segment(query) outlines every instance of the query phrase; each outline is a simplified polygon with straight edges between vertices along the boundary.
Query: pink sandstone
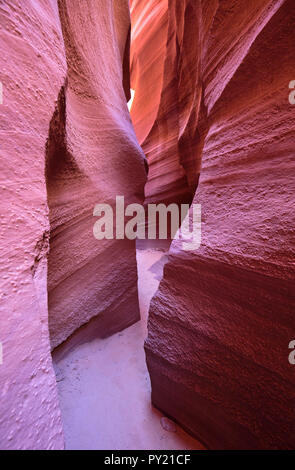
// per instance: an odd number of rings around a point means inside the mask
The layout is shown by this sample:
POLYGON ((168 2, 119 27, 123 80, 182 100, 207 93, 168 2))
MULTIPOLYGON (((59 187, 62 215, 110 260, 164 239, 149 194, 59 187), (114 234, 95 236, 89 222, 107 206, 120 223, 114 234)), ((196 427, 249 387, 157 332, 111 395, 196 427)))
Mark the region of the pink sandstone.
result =
POLYGON ((144 150, 150 163, 145 202, 194 202, 202 205, 202 245, 198 251, 184 252, 179 241, 173 242, 160 286, 152 301, 145 349, 152 386, 152 401, 166 416, 161 425, 173 431, 175 421, 212 449, 261 449, 294 448, 295 438, 293 410, 295 378, 288 360, 288 343, 294 339, 294 203, 294 107, 288 98, 295 64, 293 0, 151 0, 130 0, 132 21, 131 85, 135 92, 132 113, 134 132, 126 102, 130 98, 129 67, 130 21, 128 0, 98 0, 74 0, 45 0, 31 1, 7 0, 0 5, 1 80, 4 100, 0 107, 2 164, 1 183, 1 294, 0 341, 3 346, 3 362, 0 366, 0 449, 64 449, 63 431, 50 348, 62 355, 79 342, 106 337, 139 320, 135 242, 126 240, 95 240, 92 231, 95 220, 93 210, 96 203, 114 204, 116 195, 124 195, 126 203, 143 202, 143 189, 146 178, 144 150))
POLYGON ((95 336, 106 336, 127 326, 139 319, 135 242, 125 241, 95 241, 92 231, 94 223, 93 210, 96 203, 114 203, 115 195, 123 195, 128 203, 142 201, 146 176, 144 157, 135 137, 126 102, 129 97, 129 68, 130 19, 128 0, 100 0, 99 7, 95 0, 21 2, 17 0, 9 0, 0 4, 1 80, 3 84, 4 103, 0 105, 2 164, 1 183, 2 225, 0 340, 3 344, 3 363, 0 367, 1 394, 0 415, 1 449, 62 449, 64 444, 61 419, 50 352, 48 324, 49 317, 51 348, 55 347, 95 316, 96 322, 90 325, 95 336), (49 292, 49 313, 47 305, 47 288, 49 292))
POLYGON ((0 367, 1 396, 0 405, 0 449, 62 449, 64 444, 61 419, 56 388, 56 382, 51 360, 48 329, 47 290, 47 258, 49 239, 49 228, 45 173, 45 147, 50 119, 54 111, 54 103, 65 78, 66 68, 62 35, 56 1, 41 0, 36 2, 11 1, 1 2, 0 13, 1 81, 3 85, 3 103, 0 107, 1 134, 0 141, 2 162, 1 179, 1 290, 0 340, 3 344, 3 363, 0 367))
POLYGON ((130 95, 123 92, 125 52, 129 50, 129 35, 130 19, 127 0, 112 2, 103 0, 97 9, 97 0, 87 0, 87 9, 85 3, 68 0, 60 3, 60 13, 68 65, 67 82, 61 93, 58 113, 52 120, 47 156, 48 160, 47 173, 48 199, 50 212, 51 236, 48 285, 49 293, 49 323, 52 349, 69 337, 75 330, 96 317, 90 328, 97 335, 106 336, 126 327, 139 319, 135 241, 123 240, 109 240, 97 241, 93 235, 94 216, 93 211, 96 203, 107 203, 114 206, 116 195, 124 195, 126 204, 142 202, 144 185, 146 177, 143 154, 136 140, 126 102, 130 95))

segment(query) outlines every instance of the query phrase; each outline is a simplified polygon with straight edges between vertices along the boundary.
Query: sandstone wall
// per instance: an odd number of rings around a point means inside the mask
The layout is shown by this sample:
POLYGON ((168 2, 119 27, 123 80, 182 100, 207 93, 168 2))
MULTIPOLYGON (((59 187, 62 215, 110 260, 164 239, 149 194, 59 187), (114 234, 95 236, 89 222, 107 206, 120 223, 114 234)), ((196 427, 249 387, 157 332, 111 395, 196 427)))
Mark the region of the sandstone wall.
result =
POLYGON ((97 321, 91 328, 99 335, 106 336, 131 324, 139 319, 135 242, 127 240, 96 240, 93 235, 93 226, 96 220, 93 216, 94 206, 99 203, 107 203, 114 206, 116 195, 125 196, 125 203, 142 202, 145 179, 144 156, 136 140, 126 102, 129 90, 125 83, 125 95, 123 85, 128 79, 124 73, 124 65, 128 56, 130 19, 127 1, 91 0, 80 2, 68 0, 60 2, 60 13, 68 67, 67 82, 61 92, 57 111, 51 122, 51 134, 47 151, 47 180, 50 215, 51 235, 49 262, 49 322, 52 347, 56 347, 78 328, 95 316, 97 321))
MULTIPOLYGON (((132 33, 131 62, 131 86, 135 91, 135 97, 131 111, 132 118, 137 136, 149 162, 149 178, 145 189, 146 203, 161 202, 191 202, 196 188, 200 170, 199 149, 202 145, 197 123, 201 103, 200 54, 203 32, 200 20, 201 11, 199 2, 161 0, 153 1, 131 0, 132 33)), ((214 11, 215 1, 210 2, 214 11)))
POLYGON ((47 288, 49 292, 49 320, 51 347, 57 346, 82 325, 94 317, 99 319, 91 327, 92 335, 108 335, 131 324, 139 318, 135 243, 130 241, 96 241, 93 236, 94 206, 98 203, 114 204, 116 195, 124 195, 127 203, 142 201, 145 176, 144 155, 137 143, 126 104, 129 94, 129 60, 130 22, 128 1, 90 0, 51 0, 27 1, 9 0, 0 2, 0 32, 1 54, 0 80, 3 84, 4 103, 0 105, 1 139, 1 300, 0 340, 3 344, 3 362, 0 366, 0 447, 4 449, 63 449, 62 427, 50 351, 48 323, 47 288))
MULTIPOLYGON (((197 167, 202 157, 201 177, 193 202, 202 205, 202 244, 198 251, 184 252, 180 241, 173 242, 160 287, 151 304, 148 336, 145 347, 152 384, 152 402, 212 448, 294 448, 295 442, 293 407, 295 398, 293 369, 288 360, 288 344, 294 337, 295 322, 294 317, 294 142, 295 108, 290 105, 288 84, 294 77, 295 52, 294 47, 295 33, 292 15, 293 2, 263 0, 244 3, 229 0, 222 2, 187 1, 184 15, 177 16, 177 25, 183 24, 185 13, 195 24, 196 35, 189 40, 194 51, 194 40, 199 44, 195 59, 199 66, 199 78, 190 84, 191 93, 199 96, 200 105, 195 130, 203 147, 193 151, 197 167)), ((164 144, 159 159, 152 164, 169 168, 171 155, 164 144)), ((167 132, 167 141, 176 141, 177 134, 167 132)), ((188 114, 178 109, 178 121, 188 114)), ((161 199, 155 185, 151 193, 161 199)), ((179 51, 181 63, 187 61, 179 51)), ((177 2, 170 1, 172 12, 177 2)), ((155 154, 153 149, 149 157, 153 160, 155 154)), ((162 96, 169 92, 162 88, 162 96)), ((171 123, 167 115, 167 129, 171 123)), ((176 118, 172 112, 171 122, 176 118)), ((169 40, 177 42, 175 36, 169 40)), ((193 113, 197 110, 194 102, 193 113)))
POLYGON ((0 106, 1 183, 0 187, 1 215, 1 289, 0 340, 3 345, 3 363, 0 367, 0 449, 63 449, 63 434, 54 373, 51 362, 48 329, 47 290, 47 255, 50 235, 45 177, 45 145, 48 135, 49 122, 54 111, 54 104, 66 74, 63 42, 56 1, 23 2, 15 1, 0 1, 0 38, 1 56, 0 79, 3 85, 3 102, 0 106))

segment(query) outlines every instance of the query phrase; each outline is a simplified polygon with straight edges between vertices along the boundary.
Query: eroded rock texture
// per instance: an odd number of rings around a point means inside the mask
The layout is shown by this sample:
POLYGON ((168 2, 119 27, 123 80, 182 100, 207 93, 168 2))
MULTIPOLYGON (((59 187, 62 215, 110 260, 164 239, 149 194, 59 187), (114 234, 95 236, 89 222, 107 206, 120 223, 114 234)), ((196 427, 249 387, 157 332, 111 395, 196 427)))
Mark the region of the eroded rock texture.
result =
POLYGON ((51 238, 49 262, 49 322, 52 348, 57 346, 79 327, 95 316, 97 321, 90 328, 98 335, 105 336, 124 328, 139 319, 135 242, 126 240, 96 240, 93 235, 93 226, 96 220, 92 215, 96 204, 106 203, 114 206, 116 196, 125 196, 125 203, 142 202, 145 179, 144 156, 136 140, 126 102, 130 92, 128 67, 129 59, 130 21, 128 1, 124 0, 114 2, 91 0, 80 2, 69 0, 59 3, 68 67, 67 83, 61 91, 58 107, 52 121, 47 156, 48 160, 47 177, 51 230, 51 238))
POLYGON ((3 85, 3 103, 0 107, 1 184, 0 188, 1 212, 1 289, 0 340, 3 345, 3 362, 0 366, 0 449, 63 449, 63 435, 54 374, 51 361, 48 330, 47 291, 47 256, 49 244, 49 227, 45 175, 45 147, 50 119, 54 111, 54 104, 66 74, 63 43, 57 6, 54 1, 23 2, 23 1, 0 1, 0 39, 1 55, 0 80, 3 85))
POLYGON ((135 243, 130 241, 96 241, 93 235, 93 207, 98 203, 114 204, 116 195, 125 196, 126 203, 141 202, 146 175, 143 154, 137 143, 125 101, 129 98, 129 61, 130 21, 128 1, 92 0, 42 0, 32 2, 0 1, 0 32, 1 54, 0 80, 3 84, 4 103, 0 104, 2 169, 1 174, 1 303, 0 340, 3 344, 3 362, 0 366, 0 448, 5 449, 63 449, 62 428, 50 352, 48 326, 47 286, 49 290, 49 322, 52 348, 57 346, 81 325, 98 316, 99 320, 91 326, 92 335, 107 335, 139 319, 135 243), (46 266, 50 242, 49 262, 46 266))
MULTIPOLYGON (((202 244, 198 251, 184 252, 180 241, 173 242, 161 285, 151 304, 148 337, 145 345, 149 370, 151 375, 153 403, 212 448, 295 448, 294 420, 295 386, 294 371, 288 361, 288 344, 294 337, 295 326, 294 311, 294 143, 295 109, 288 101, 288 84, 294 77, 295 50, 294 46, 295 32, 292 14, 293 1, 256 0, 245 3, 233 0, 219 1, 184 1, 183 9, 177 10, 179 2, 170 0, 167 15, 182 26, 186 18, 194 32, 187 40, 195 57, 188 60, 176 34, 169 36, 169 47, 177 50, 178 63, 194 62, 192 80, 186 85, 184 71, 181 91, 195 97, 191 107, 170 111, 165 122, 155 119, 155 126, 159 129, 165 125, 167 142, 176 142, 178 132, 169 131, 169 126, 176 118, 184 124, 194 119, 194 126, 189 128, 199 143, 188 157, 196 162, 187 166, 197 172, 202 158, 201 178, 193 203, 202 203, 202 244)), ((162 151, 156 136, 154 146, 149 133, 152 170, 158 166, 170 168, 170 157, 175 160, 173 152, 168 152, 164 141, 162 151)), ((160 197, 161 176, 150 183, 153 196, 160 197)), ((162 86, 161 97, 169 93, 169 87, 162 86)), ((141 45, 143 30, 135 40, 141 45)), ((175 56, 164 55, 167 64, 167 56, 173 64, 175 56)), ((146 2, 135 2, 139 6, 144 10, 146 2)), ((173 179, 170 187, 172 193, 176 187, 173 179)), ((158 2, 155 8, 162 4, 165 10, 166 2, 158 2)), ((162 73, 163 84, 167 77, 162 73)))

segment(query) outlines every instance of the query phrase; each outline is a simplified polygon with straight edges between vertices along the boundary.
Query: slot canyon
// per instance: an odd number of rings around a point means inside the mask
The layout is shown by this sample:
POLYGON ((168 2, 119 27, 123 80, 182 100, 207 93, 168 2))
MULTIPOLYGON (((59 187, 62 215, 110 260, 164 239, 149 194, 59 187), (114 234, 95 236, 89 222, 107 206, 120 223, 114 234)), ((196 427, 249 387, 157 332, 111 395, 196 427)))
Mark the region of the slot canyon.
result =
MULTIPOLYGON (((295 41, 294 0, 14 0, 0 0, 0 91, 1 206, 0 349, 0 450, 274 450, 295 448, 295 360, 289 360, 295 347, 295 132, 295 41), (189 207, 185 221, 194 227, 194 207, 201 207, 201 245, 186 251, 179 232, 168 228, 168 237, 130 236, 119 227, 118 195, 131 210, 140 206, 145 214, 150 206, 189 207), (111 234, 99 239, 94 234, 99 215, 97 205, 107 205, 118 218, 111 234)), ((142 230, 147 234, 150 222, 148 217, 142 230)), ((130 222, 130 212, 121 223, 130 222)), ((106 235, 109 220, 104 225, 106 235)))

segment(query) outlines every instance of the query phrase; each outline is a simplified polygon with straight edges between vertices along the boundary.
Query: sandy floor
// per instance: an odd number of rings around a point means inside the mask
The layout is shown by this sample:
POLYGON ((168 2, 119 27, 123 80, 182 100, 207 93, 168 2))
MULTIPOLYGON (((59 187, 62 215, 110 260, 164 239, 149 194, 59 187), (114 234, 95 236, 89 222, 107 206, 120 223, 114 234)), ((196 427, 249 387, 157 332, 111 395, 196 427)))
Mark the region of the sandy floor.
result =
POLYGON ((139 292, 142 320, 124 331, 106 339, 100 339, 78 346, 65 357, 58 360, 53 357, 57 377, 61 409, 63 417, 66 449, 140 450, 168 449, 183 450, 202 449, 202 445, 188 435, 178 426, 171 432, 164 429, 161 423, 162 414, 150 405, 150 381, 146 366, 143 345, 146 334, 146 320, 150 301, 158 286, 166 256, 164 251, 150 250, 137 250, 139 277, 139 292))

